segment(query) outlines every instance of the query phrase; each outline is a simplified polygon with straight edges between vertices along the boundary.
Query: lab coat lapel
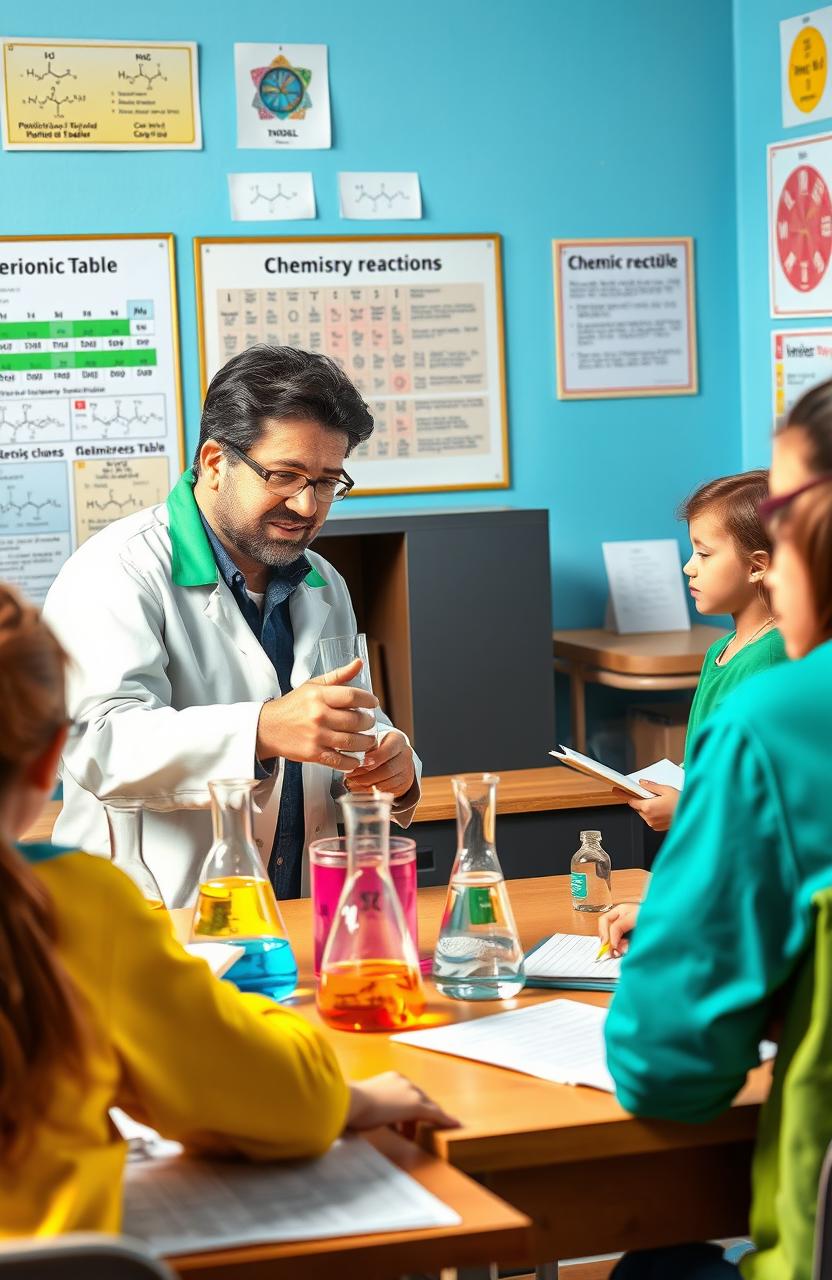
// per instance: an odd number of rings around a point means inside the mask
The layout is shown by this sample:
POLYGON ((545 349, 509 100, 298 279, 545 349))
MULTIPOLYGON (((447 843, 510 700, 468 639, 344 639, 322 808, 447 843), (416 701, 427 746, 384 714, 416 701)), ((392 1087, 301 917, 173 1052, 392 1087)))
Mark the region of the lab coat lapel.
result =
POLYGON ((252 675, 258 678, 262 675, 267 683, 267 692, 272 693, 276 678, 272 664, 244 617, 226 584, 221 580, 207 600, 204 611, 204 616, 220 629, 224 634, 252 663, 252 675))
POLYGON ((290 611, 294 636, 294 658, 292 683, 295 688, 312 677, 318 662, 318 642, 330 611, 330 604, 326 601, 320 588, 308 586, 304 581, 297 589, 291 598, 290 611))

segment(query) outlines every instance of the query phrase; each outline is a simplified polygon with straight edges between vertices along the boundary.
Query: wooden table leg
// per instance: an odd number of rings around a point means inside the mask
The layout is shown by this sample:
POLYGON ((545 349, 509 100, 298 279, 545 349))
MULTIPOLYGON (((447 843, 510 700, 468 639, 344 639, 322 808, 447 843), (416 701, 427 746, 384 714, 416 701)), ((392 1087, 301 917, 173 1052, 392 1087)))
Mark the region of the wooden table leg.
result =
POLYGON ((577 667, 573 667, 570 673, 570 710, 572 743, 575 750, 586 753, 586 686, 582 670, 577 667))

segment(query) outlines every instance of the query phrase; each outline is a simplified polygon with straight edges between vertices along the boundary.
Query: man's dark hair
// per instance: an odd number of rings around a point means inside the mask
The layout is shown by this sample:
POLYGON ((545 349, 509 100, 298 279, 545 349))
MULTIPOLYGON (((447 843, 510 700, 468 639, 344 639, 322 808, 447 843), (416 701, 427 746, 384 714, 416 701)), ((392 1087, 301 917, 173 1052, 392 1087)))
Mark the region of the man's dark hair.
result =
POLYGON ((329 430, 343 432, 347 437, 347 454, 371 435, 374 423, 368 407, 346 374, 329 357, 288 347, 261 344, 250 347, 230 359, 211 380, 203 407, 199 437, 193 461, 194 474, 199 475, 199 457, 202 446, 209 439, 226 440, 247 453, 262 435, 264 420, 313 420, 329 430))

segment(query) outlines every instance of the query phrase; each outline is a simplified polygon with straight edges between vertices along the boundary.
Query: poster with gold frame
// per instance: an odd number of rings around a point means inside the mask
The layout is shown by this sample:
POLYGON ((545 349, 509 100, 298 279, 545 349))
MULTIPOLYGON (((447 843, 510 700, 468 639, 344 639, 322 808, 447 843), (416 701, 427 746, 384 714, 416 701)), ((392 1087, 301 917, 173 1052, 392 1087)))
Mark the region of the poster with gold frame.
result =
POLYGON ((114 520, 164 500, 184 465, 184 442, 173 235, 163 234, 0 237, 0 577, 16 584, 32 599, 40 603, 65 559, 85 540, 114 520))
POLYGON ((235 353, 258 343, 288 345, 329 355, 348 373, 367 402, 377 424, 370 440, 351 455, 348 469, 360 494, 506 488, 509 483, 501 257, 501 238, 497 235, 425 235, 421 236, 241 237, 198 237, 194 243, 202 388, 235 353))

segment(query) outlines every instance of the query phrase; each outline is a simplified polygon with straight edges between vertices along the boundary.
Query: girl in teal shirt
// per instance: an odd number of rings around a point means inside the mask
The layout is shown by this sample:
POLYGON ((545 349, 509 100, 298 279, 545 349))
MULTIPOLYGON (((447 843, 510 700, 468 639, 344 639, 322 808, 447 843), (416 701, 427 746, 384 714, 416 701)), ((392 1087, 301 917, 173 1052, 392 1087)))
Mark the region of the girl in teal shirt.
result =
MULTIPOLYGON (((768 494, 768 472, 757 470, 717 479, 701 486, 681 507, 679 516, 687 522, 693 554, 683 568, 698 612, 706 616, 732 615, 734 630, 727 640, 721 635, 707 650, 689 718, 686 743, 691 744, 699 727, 731 691, 751 675, 785 659, 783 639, 775 626, 765 580, 770 561, 771 542, 760 521, 756 507, 768 494)), ((643 780, 641 785, 655 794, 655 799, 627 800, 653 830, 664 831, 669 827, 679 799, 679 790, 643 780)))
MULTIPOLYGON (((728 1107, 758 1060, 758 1048, 782 997, 804 965, 814 943, 814 894, 832 887, 832 791, 829 766, 832 717, 832 382, 810 392, 796 405, 776 442, 771 476, 772 500, 764 505, 775 537, 774 562, 767 580, 791 661, 747 679, 702 726, 689 753, 688 776, 669 838, 660 853, 607 1022, 607 1059, 621 1105, 638 1115, 694 1122, 710 1120, 728 1107)), ((768 1119, 755 1158, 755 1201, 751 1222, 757 1248, 740 1265, 746 1280, 810 1280, 811 1246, 795 1251, 794 1241, 811 1239, 814 1206, 809 1196, 794 1209, 794 1197, 760 1194, 778 1183, 778 1129, 768 1119)), ((702 1280, 739 1274, 715 1246, 697 1244, 627 1256, 614 1272, 616 1280, 702 1280)), ((804 1120, 802 1143, 813 1159, 812 1180, 819 1172, 823 1150, 832 1137, 832 1093, 824 1106, 804 1120)), ((776 1066, 775 1089, 791 1063, 783 1058, 776 1066)))

